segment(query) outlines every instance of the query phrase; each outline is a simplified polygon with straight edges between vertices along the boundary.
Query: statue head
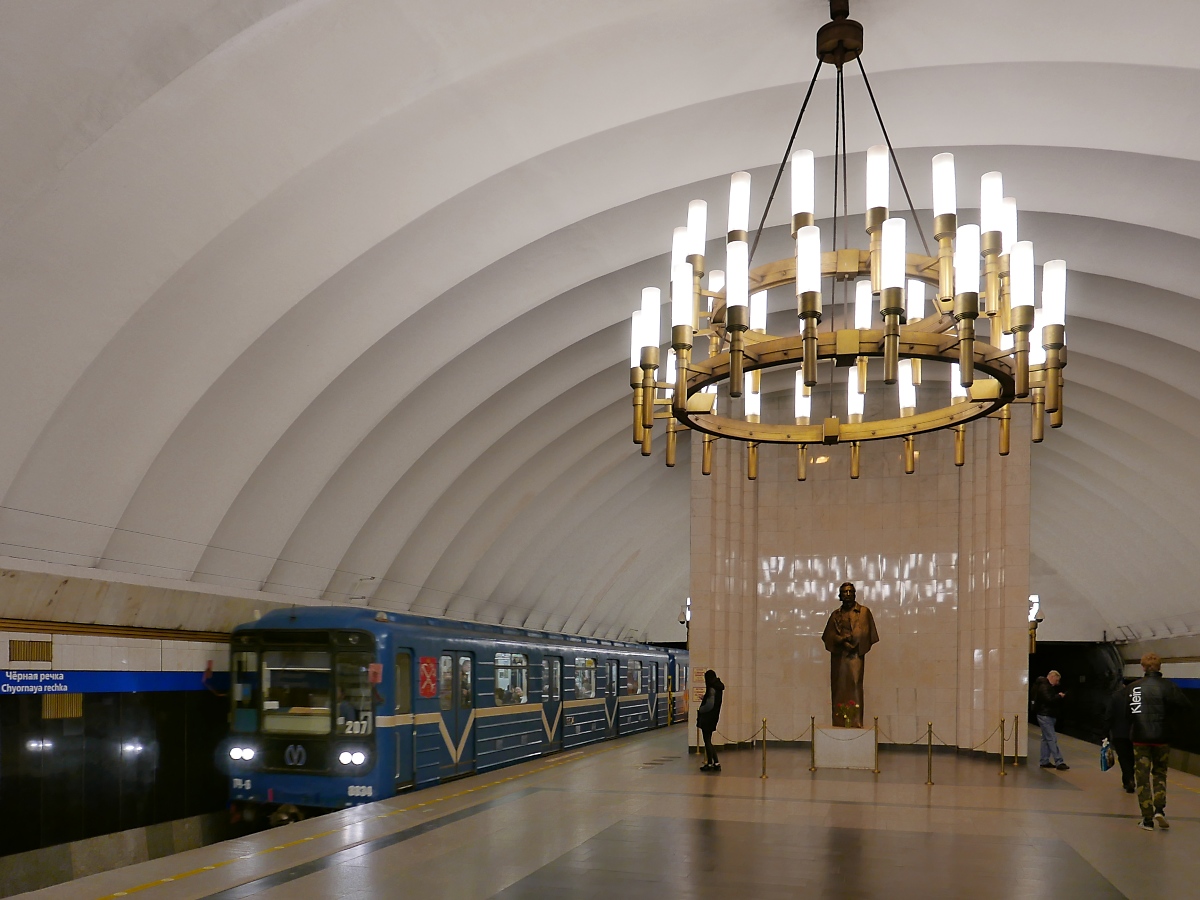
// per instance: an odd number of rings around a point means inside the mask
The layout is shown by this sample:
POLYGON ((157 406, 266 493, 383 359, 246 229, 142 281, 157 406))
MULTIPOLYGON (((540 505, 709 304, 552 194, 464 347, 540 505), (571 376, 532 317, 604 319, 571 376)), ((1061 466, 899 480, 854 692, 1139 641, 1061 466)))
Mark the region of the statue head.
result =
POLYGON ((856 589, 853 583, 845 582, 839 587, 839 599, 844 608, 850 608, 856 603, 856 589))

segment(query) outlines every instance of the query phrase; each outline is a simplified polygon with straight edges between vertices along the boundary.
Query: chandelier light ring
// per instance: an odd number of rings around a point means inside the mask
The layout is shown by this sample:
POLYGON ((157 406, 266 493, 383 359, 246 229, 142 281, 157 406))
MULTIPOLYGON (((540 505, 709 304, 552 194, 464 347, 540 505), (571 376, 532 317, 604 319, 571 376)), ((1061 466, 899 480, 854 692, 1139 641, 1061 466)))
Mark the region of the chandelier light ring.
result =
MULTIPOLYGON (((714 436, 766 443, 795 444, 832 444, 903 437, 949 428, 998 412, 1013 400, 1014 369, 1009 352, 976 342, 973 347, 975 369, 991 376, 989 380, 976 379, 967 397, 949 406, 897 418, 857 422, 841 422, 834 417, 815 424, 773 424, 713 415, 710 411, 712 395, 704 392, 705 388, 729 379, 731 363, 729 353, 722 353, 693 365, 686 383, 686 401, 672 407, 672 416, 686 426, 714 436)), ((883 330, 844 330, 819 334, 816 358, 829 361, 883 356, 883 330)), ((803 335, 757 340, 746 344, 744 369, 747 374, 784 366, 795 366, 804 356, 803 335)), ((899 345, 906 358, 949 363, 961 362, 956 335, 902 328, 899 345)))

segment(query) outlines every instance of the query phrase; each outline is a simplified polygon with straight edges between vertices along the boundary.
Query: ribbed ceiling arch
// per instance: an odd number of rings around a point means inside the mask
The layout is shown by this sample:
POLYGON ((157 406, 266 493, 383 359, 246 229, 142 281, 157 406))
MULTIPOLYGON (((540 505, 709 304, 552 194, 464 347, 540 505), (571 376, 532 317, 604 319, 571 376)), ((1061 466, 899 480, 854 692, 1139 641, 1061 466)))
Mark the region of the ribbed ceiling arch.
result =
MULTIPOLYGON (((627 320, 643 284, 666 285, 670 231, 698 195, 720 223, 729 171, 754 172, 756 216, 813 66, 812 35, 828 15, 825 0, 608 0, 604 3, 306 0, 80 3, 4 5, 0 16, 0 267, 0 384, 0 550, 12 556, 333 602, 364 594, 378 605, 606 635, 669 633, 688 587, 688 448, 674 471, 640 457, 628 437, 627 320)), ((1040 259, 1063 256, 1071 266, 1067 424, 1033 451, 1033 585, 1113 633, 1187 621, 1200 527, 1194 446, 1200 387, 1200 329, 1194 317, 1200 238, 1199 8, 1183 0, 1158 4, 1153 18, 1118 0, 973 4, 855 0, 851 11, 867 28, 866 64, 921 216, 928 222, 930 155, 955 151, 964 209, 980 172, 1000 168, 1040 259)), ((831 79, 821 79, 800 141, 818 152, 818 192, 831 178, 831 79)), ((855 67, 847 76, 851 185, 877 132, 855 67)), ((763 255, 786 253, 785 210, 773 210, 763 255)), ((772 315, 786 328, 791 300, 772 297, 772 315)), ((718 225, 709 258, 722 259, 718 225)))

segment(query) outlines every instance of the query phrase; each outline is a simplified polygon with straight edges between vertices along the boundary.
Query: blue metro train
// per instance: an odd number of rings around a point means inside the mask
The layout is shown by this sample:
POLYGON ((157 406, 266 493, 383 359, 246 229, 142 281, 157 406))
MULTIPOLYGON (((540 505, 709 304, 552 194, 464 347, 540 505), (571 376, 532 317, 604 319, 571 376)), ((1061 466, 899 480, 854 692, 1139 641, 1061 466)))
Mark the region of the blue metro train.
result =
POLYGON ((571 748, 687 720, 688 655, 686 651, 490 625, 347 607, 314 607, 272 612, 232 633, 230 662, 231 732, 226 747, 233 810, 249 821, 266 814, 276 823, 301 818, 312 811, 342 808, 571 748))

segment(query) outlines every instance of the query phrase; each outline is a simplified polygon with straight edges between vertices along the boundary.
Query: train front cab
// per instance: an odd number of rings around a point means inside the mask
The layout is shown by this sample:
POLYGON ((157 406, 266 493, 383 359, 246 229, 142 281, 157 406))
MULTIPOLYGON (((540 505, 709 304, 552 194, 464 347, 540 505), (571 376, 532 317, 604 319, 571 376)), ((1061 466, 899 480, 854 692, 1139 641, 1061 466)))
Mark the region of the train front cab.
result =
MULTIPOLYGON (((281 821, 302 817, 309 808, 341 808, 392 794, 391 771, 402 777, 404 755, 395 753, 402 741, 380 741, 381 728, 412 717, 402 712, 404 701, 396 705, 395 685, 386 683, 376 635, 366 631, 334 630, 248 630, 235 633, 231 649, 231 734, 226 746, 229 768, 231 802, 249 820, 264 812, 281 821)), ((386 727, 388 735, 400 729, 386 727)))

